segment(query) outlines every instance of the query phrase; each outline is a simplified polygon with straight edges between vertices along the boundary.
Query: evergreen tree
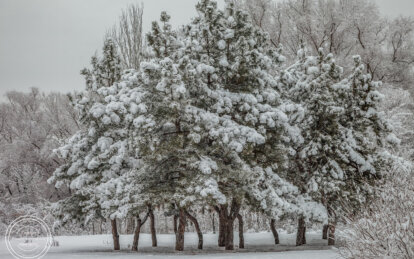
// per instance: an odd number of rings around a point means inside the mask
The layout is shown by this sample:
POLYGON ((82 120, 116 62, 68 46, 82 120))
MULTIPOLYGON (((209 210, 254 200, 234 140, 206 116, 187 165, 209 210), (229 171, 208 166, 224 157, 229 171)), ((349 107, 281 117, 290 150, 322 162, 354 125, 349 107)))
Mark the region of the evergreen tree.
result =
MULTIPOLYGON (((182 60, 190 60, 191 67, 195 67, 197 73, 186 82, 194 101, 194 105, 216 115, 221 119, 227 120, 224 131, 212 132, 210 128, 204 130, 204 137, 199 132, 190 136, 197 138, 199 148, 203 150, 217 166, 218 170, 213 170, 211 175, 218 184, 218 191, 226 197, 226 203, 210 203, 220 215, 220 230, 219 245, 233 250, 233 223, 243 202, 255 208, 259 208, 275 219, 283 213, 291 213, 310 208, 307 202, 311 202, 309 197, 298 197, 296 188, 278 175, 287 164, 286 145, 302 141, 298 128, 290 125, 284 110, 289 110, 291 104, 281 98, 275 76, 285 58, 278 51, 271 48, 268 35, 253 25, 249 16, 242 11, 235 10, 233 4, 228 3, 224 11, 218 10, 215 1, 199 1, 196 7, 199 15, 192 23, 184 27, 184 47, 182 60), (246 139, 237 139, 235 133, 251 131, 246 139), (204 139, 208 142, 198 141, 204 139)), ((319 216, 323 214, 317 205, 313 214, 319 216)))
POLYGON ((109 39, 104 42, 103 58, 93 57, 91 62, 92 70, 85 69, 81 72, 86 78, 86 91, 78 94, 72 100, 75 107, 79 113, 82 129, 73 136, 62 146, 55 151, 65 162, 54 173, 48 183, 55 182, 56 188, 66 184, 72 191, 72 196, 55 204, 54 210, 64 223, 70 220, 77 220, 86 223, 95 218, 108 218, 112 219, 114 242, 114 249, 119 251, 119 243, 118 232, 116 228, 116 200, 110 199, 105 199, 107 192, 115 189, 106 187, 114 185, 113 181, 119 177, 126 168, 133 167, 134 161, 130 159, 128 137, 127 130, 117 127, 125 110, 119 103, 107 97, 101 89, 111 87, 112 91, 117 91, 117 85, 112 86, 115 82, 119 81, 121 76, 120 65, 120 60, 117 54, 115 44, 109 39))
POLYGON ((278 67, 283 58, 279 53, 268 48, 267 35, 252 26, 248 16, 244 12, 235 11, 231 4, 223 11, 218 10, 214 1, 201 1, 197 6, 199 16, 179 32, 172 31, 167 13, 161 13, 161 25, 153 23, 151 32, 148 36, 148 42, 153 50, 153 59, 142 63, 139 73, 133 73, 120 85, 135 85, 117 99, 123 100, 125 107, 137 107, 124 117, 134 125, 133 140, 142 165, 136 174, 145 179, 146 189, 142 192, 156 194, 159 203, 174 204, 180 220, 176 249, 182 250, 186 216, 192 205, 207 204, 216 208, 220 215, 221 243, 228 249, 233 249, 233 223, 244 200, 249 206, 258 207, 275 217, 282 211, 293 213, 308 207, 309 197, 296 198, 297 188, 278 176, 278 172, 282 167, 284 143, 301 140, 297 128, 290 126, 279 96, 273 70, 278 67))
MULTIPOLYGON (((321 203, 326 204, 320 193, 335 191, 343 184, 343 172, 338 164, 337 155, 337 149, 341 143, 339 127, 339 117, 343 110, 338 104, 333 86, 340 81, 341 68, 335 65, 332 55, 324 55, 321 49, 318 57, 307 56, 303 48, 298 54, 299 61, 283 73, 280 80, 282 85, 286 87, 285 92, 289 99, 301 105, 301 109, 291 114, 292 121, 301 129, 304 142, 292 146, 290 167, 287 176, 295 185, 299 187, 302 194, 308 194, 321 203)), ((306 243, 305 235, 307 215, 299 215, 299 225, 297 239, 297 246, 306 243)))
MULTIPOLYGON (((376 89, 376 84, 370 81, 370 77, 362 74, 361 64, 357 62, 354 74, 347 79, 342 80, 342 69, 336 65, 332 55, 325 55, 321 49, 318 57, 306 56, 305 49, 298 53, 299 61, 283 73, 280 80, 289 98, 302 106, 304 114, 293 113, 292 119, 301 130, 304 140, 302 144, 292 146, 291 166, 288 175, 295 185, 301 187, 301 193, 306 193, 326 206, 329 216, 330 234, 329 243, 333 245, 335 225, 348 206, 358 207, 372 194, 375 186, 383 171, 387 169, 387 162, 389 158, 384 157, 384 145, 380 139, 385 139, 390 132, 389 126, 377 109, 380 95, 376 89)), ((297 241, 297 246, 305 243, 303 232, 305 227, 303 217, 299 217, 299 226, 297 241)))

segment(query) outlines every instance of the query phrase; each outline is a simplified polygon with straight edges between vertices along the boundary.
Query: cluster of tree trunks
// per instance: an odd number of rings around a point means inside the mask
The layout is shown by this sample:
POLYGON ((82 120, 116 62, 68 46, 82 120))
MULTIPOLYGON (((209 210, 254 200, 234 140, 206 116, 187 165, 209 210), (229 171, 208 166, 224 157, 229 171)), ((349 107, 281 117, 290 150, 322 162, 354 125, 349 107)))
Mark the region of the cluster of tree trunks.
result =
POLYGON ((198 249, 203 249, 203 236, 198 222, 196 218, 190 214, 189 215, 188 211, 185 211, 186 216, 191 220, 194 225, 195 228, 199 239, 198 245, 198 249))
MULTIPOLYGON (((214 207, 219 216, 219 236, 218 245, 225 248, 227 250, 234 250, 234 222, 237 217, 239 225, 239 248, 244 248, 244 236, 243 231, 244 223, 241 215, 239 214, 240 206, 234 199, 230 207, 227 205, 221 205, 214 207)), ((178 214, 173 216, 174 224, 174 231, 176 235, 176 242, 175 249, 178 251, 184 251, 184 235, 186 223, 187 219, 188 219, 193 223, 199 238, 198 249, 203 249, 203 236, 198 222, 196 218, 183 208, 180 208, 178 214)))
MULTIPOLYGON (((230 207, 227 205, 219 205, 214 207, 219 216, 219 234, 218 245, 221 247, 225 247, 226 250, 234 250, 234 221, 236 218, 241 219, 240 215, 239 217, 240 205, 234 198, 230 207)), ((244 238, 242 238, 239 246, 240 248, 240 244, 244 249, 244 238)), ((243 225, 242 219, 240 224, 239 220, 239 228, 244 226, 243 225)), ((239 230, 239 235, 243 235, 243 229, 239 230)))
POLYGON ((193 223, 197 233, 199 241, 198 242, 198 249, 203 249, 203 234, 202 234, 200 226, 196 218, 183 208, 180 208, 179 211, 178 215, 174 215, 174 230, 176 237, 176 242, 175 249, 178 251, 183 251, 184 249, 184 235, 187 218, 193 223))
POLYGON ((149 211, 142 220, 141 220, 139 216, 137 218, 137 222, 134 234, 133 242, 132 247, 132 251, 137 251, 138 249, 138 245, 139 237, 142 225, 144 225, 149 216, 149 211))
MULTIPOLYGON (((219 231, 218 246, 223 247, 227 250, 234 250, 234 222, 237 217, 239 227, 239 248, 244 248, 244 234, 243 230, 244 224, 242 216, 239 214, 240 206, 235 199, 233 200, 231 205, 219 205, 214 207, 219 217, 219 231)), ((175 249, 178 251, 184 251, 184 236, 187 220, 188 219, 192 222, 196 230, 198 237, 198 249, 203 249, 203 235, 199 224, 195 216, 191 215, 186 209, 180 208, 177 215, 173 215, 174 229, 176 240, 175 249)), ((152 239, 152 246, 156 247, 157 243, 154 214, 151 206, 149 206, 147 213, 142 220, 138 215, 135 228, 132 247, 132 251, 137 251, 140 233, 142 227, 149 217, 150 220, 150 227, 152 239)), ((296 245, 298 246, 306 244, 306 223, 304 217, 299 217, 296 240, 296 245)), ((322 237, 324 239, 328 239, 328 245, 335 245, 335 230, 336 222, 331 222, 331 223, 323 226, 322 237)), ((111 221, 114 249, 115 250, 120 250, 119 236, 118 232, 116 218, 111 221)), ((279 236, 275 226, 275 219, 271 219, 270 226, 276 244, 280 244, 279 236)))
MULTIPOLYGON (((155 221, 152 207, 148 205, 148 211, 142 220, 138 215, 136 224, 134 232, 132 247, 132 251, 137 251, 138 249, 138 245, 141 228, 144 225, 148 218, 150 218, 150 227, 152 239, 152 246, 155 247, 157 246, 157 241, 155 225, 155 221)), ((119 235, 116 219, 112 219, 114 220, 111 220, 112 234, 113 238, 114 250, 120 250, 119 235)))
MULTIPOLYGON (((244 235, 243 231, 244 223, 242 217, 239 213, 240 205, 234 200, 229 209, 227 205, 220 205, 215 207, 215 209, 219 215, 219 236, 218 245, 225 248, 227 250, 234 250, 234 233, 233 231, 234 221, 237 217, 239 225, 239 248, 244 248, 244 235)), ((198 249, 203 249, 203 236, 197 219, 186 210, 181 208, 179 211, 178 215, 174 215, 174 231, 176 235, 176 247, 175 245, 177 251, 183 251, 184 247, 184 235, 186 222, 187 218, 193 223, 199 238, 198 249)))

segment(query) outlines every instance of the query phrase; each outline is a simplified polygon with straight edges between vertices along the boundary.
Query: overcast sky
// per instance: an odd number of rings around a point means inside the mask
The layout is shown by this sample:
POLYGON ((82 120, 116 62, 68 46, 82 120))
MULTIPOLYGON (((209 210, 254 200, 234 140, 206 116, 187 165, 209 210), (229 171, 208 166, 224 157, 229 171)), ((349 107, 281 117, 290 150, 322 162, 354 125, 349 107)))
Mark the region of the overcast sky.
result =
MULTIPOLYGON (((173 26, 187 23, 195 14, 194 6, 197 0, 61 0, 0 0, 0 101, 6 91, 13 90, 26 91, 31 87, 35 86, 46 92, 53 91, 67 92, 84 88, 84 82, 79 72, 83 67, 88 66, 90 58, 101 47, 106 30, 114 24, 122 10, 130 3, 143 2, 144 8, 143 27, 146 32, 150 27, 151 21, 158 19, 160 12, 164 10, 171 14, 173 26)), ((414 0, 374 0, 379 6, 381 11, 385 14, 392 17, 402 14, 414 16, 414 0)), ((223 0, 219 0, 219 4, 222 5, 223 0)))

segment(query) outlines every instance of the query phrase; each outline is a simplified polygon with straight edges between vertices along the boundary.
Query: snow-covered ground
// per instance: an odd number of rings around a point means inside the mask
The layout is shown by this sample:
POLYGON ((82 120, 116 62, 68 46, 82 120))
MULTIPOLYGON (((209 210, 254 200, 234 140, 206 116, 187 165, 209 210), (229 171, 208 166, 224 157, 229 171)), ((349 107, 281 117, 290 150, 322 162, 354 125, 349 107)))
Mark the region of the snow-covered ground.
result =
MULTIPOLYGON (((272 259, 276 258, 285 259, 335 259, 339 257, 335 249, 331 248, 326 245, 326 240, 322 240, 320 232, 312 232, 307 234, 308 244, 300 247, 295 247, 295 234, 280 233, 281 245, 273 245, 273 237, 271 233, 245 233, 245 249, 237 249, 238 242, 237 233, 235 233, 235 241, 236 247, 234 251, 229 252, 217 247, 217 235, 213 234, 204 234, 204 250, 197 250, 197 235, 194 233, 186 233, 185 238, 186 247, 184 252, 175 252, 174 247, 175 237, 171 234, 158 234, 158 247, 154 248, 151 247, 151 235, 141 233, 138 252, 131 252, 129 248, 132 241, 132 235, 123 235, 120 237, 121 247, 121 251, 116 252, 112 251, 112 239, 111 235, 78 236, 59 236, 54 239, 59 242, 59 247, 52 247, 48 253, 44 258, 62 258, 66 259, 73 258, 146 258, 157 259, 172 258, 176 259, 181 258, 212 258, 216 259, 220 258, 227 259, 233 258, 250 259, 272 259)), ((0 258, 5 259, 10 259, 14 258, 8 252, 3 239, 0 246, 0 258)))

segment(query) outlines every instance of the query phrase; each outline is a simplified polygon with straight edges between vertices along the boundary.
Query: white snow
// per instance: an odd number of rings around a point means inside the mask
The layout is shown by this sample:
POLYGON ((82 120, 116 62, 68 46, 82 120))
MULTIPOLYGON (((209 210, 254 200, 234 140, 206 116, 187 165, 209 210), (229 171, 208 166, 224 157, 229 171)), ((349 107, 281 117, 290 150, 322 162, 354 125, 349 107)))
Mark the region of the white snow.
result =
POLYGON ((223 40, 219 40, 217 44, 219 49, 221 50, 225 49, 226 46, 226 42, 223 40))
POLYGON ((226 29, 224 33, 224 38, 226 39, 230 39, 234 37, 234 30, 232 29, 226 29))
MULTIPOLYGON (((130 252, 130 246, 132 239, 132 235, 120 235, 121 251, 112 251, 112 235, 74 236, 58 236, 53 239, 59 242, 59 246, 51 248, 44 258, 61 258, 65 259, 74 258, 148 258, 156 259, 173 258, 212 258, 217 259, 221 258, 260 259, 301 259, 336 259, 340 257, 335 250, 325 245, 326 241, 319 238, 321 234, 320 232, 311 232, 306 236, 310 244, 298 247, 294 246, 295 238, 295 234, 280 233, 281 245, 273 245, 273 235, 267 232, 257 233, 245 233, 245 243, 246 249, 237 249, 238 233, 236 232, 234 241, 236 245, 235 250, 227 252, 222 248, 217 248, 217 234, 204 234, 204 249, 200 251, 196 249, 197 245, 197 235, 194 233, 186 233, 185 238, 185 251, 181 252, 174 252, 174 246, 175 238, 173 234, 158 234, 158 247, 155 248, 151 247, 151 235, 144 233, 140 235, 138 252, 130 252)), ((4 239, 0 243, 0 258, 5 259, 13 259, 7 250, 4 239)))
POLYGON ((213 170, 218 170, 218 167, 215 161, 212 160, 208 157, 202 157, 201 161, 199 163, 199 168, 202 173, 207 174, 211 174, 213 170))

